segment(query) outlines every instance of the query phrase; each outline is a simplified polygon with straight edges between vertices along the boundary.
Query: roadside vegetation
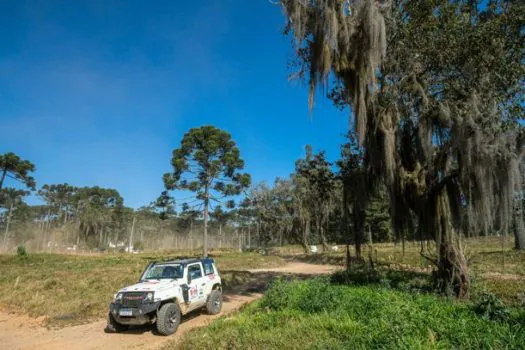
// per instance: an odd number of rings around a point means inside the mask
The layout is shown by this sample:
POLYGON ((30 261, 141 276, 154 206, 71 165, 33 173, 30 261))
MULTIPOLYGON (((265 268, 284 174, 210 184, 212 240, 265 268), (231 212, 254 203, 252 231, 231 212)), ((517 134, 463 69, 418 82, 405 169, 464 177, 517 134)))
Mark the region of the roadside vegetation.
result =
POLYGON ((482 314, 475 304, 459 303, 429 295, 397 291, 386 286, 352 286, 332 284, 328 278, 319 278, 313 280, 288 282, 281 280, 276 281, 261 300, 248 306, 236 316, 223 318, 209 326, 186 334, 180 342, 175 341, 165 349, 209 349, 213 348, 230 349, 277 349, 281 348, 292 349, 435 349, 458 348, 483 349, 520 349, 525 343, 525 314, 518 309, 507 309, 501 312, 482 314))
MULTIPOLYGON (((510 245, 502 245, 503 237, 486 237, 482 238, 470 239, 464 241, 472 282, 472 292, 474 297, 484 292, 492 293, 509 305, 520 305, 525 302, 525 252, 515 249, 510 245)), ((369 252, 376 272, 380 274, 398 273, 397 279, 403 277, 408 284, 413 277, 419 280, 423 279, 428 287, 432 289, 432 273, 435 267, 426 259, 420 255, 420 242, 406 242, 404 252, 401 243, 381 243, 366 245, 364 249, 367 261, 369 252)), ((346 265, 344 246, 339 246, 339 251, 314 254, 303 254, 301 246, 289 246, 280 248, 276 248, 272 251, 288 259, 316 264, 346 265)), ((358 271, 362 270, 363 262, 352 258, 351 266, 358 271)))

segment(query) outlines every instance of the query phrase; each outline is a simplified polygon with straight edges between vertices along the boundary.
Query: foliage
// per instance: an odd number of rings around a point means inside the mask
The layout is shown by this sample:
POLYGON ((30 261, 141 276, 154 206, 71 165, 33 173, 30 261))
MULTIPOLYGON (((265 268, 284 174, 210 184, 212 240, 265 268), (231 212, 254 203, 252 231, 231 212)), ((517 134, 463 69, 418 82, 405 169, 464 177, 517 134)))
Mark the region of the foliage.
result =
POLYGON ((507 322, 494 322, 479 317, 467 304, 455 303, 428 295, 417 295, 376 287, 331 285, 323 278, 289 283, 281 281, 273 285, 261 301, 250 305, 234 317, 223 318, 207 327, 187 333, 181 341, 170 344, 166 348, 192 349, 197 348, 259 349, 276 348, 299 349, 317 349, 321 348, 340 349, 436 349, 451 348, 474 349, 520 349, 525 341, 525 329, 519 325, 519 319, 512 318, 507 322))
POLYGON ((283 0, 282 5, 288 19, 286 31, 294 36, 300 76, 308 73, 311 108, 316 87, 333 88, 332 96, 337 103, 350 106, 356 121, 355 128, 358 139, 365 151, 366 192, 359 205, 364 208, 370 195, 382 180, 388 188, 395 232, 399 236, 404 233, 414 213, 418 216, 420 236, 436 240, 436 251, 425 255, 438 266, 437 279, 444 289, 452 288, 459 297, 468 297, 470 287, 467 263, 456 233, 466 226, 471 233, 496 229, 507 230, 518 180, 518 165, 523 154, 518 119, 523 117, 522 83, 523 71, 523 22, 525 7, 522 2, 491 1, 487 7, 480 1, 388 1, 384 2, 364 1, 349 2, 325 0, 310 2, 298 0, 283 0))
POLYGON ((24 245, 19 245, 17 248, 17 257, 20 258, 25 258, 27 257, 27 253, 24 245))
POLYGON ((159 216, 163 221, 175 215, 176 214, 175 209, 175 200, 169 195, 168 191, 163 191, 153 204, 155 208, 159 211, 159 216))
POLYGON ((11 152, 0 155, 0 191, 3 187, 3 185, 6 178, 7 177, 22 183, 29 189, 35 190, 34 189, 36 185, 34 178, 29 174, 35 171, 35 167, 34 164, 27 160, 23 160, 18 156, 11 152))
POLYGON ((308 207, 302 209, 309 212, 309 220, 312 220, 318 236, 325 251, 328 247, 328 243, 326 235, 326 230, 330 214, 334 207, 335 181, 334 175, 331 169, 331 163, 327 160, 323 151, 313 155, 311 147, 307 145, 306 150, 306 157, 296 161, 295 171, 294 175, 297 183, 304 187, 304 191, 300 192, 304 202, 308 207))
POLYGON ((272 311, 280 311, 289 308, 296 309, 308 313, 332 311, 338 306, 338 301, 342 299, 342 294, 340 289, 334 288, 322 278, 318 278, 311 281, 307 284, 301 284, 295 289, 293 293, 290 293, 289 282, 283 279, 277 279, 272 283, 271 287, 266 293, 260 304, 260 308, 266 308, 272 311))
POLYGON ((188 190, 196 193, 196 199, 203 204, 204 230, 204 255, 208 255, 207 238, 207 227, 210 201, 220 201, 223 197, 237 195, 250 185, 251 179, 249 174, 240 172, 244 167, 244 162, 240 157, 240 152, 230 134, 213 126, 207 125, 199 128, 191 128, 183 137, 180 147, 174 150, 172 160, 173 172, 164 174, 164 183, 167 190, 188 190))
POLYGON ((504 321, 509 319, 510 315, 510 311, 500 299, 495 295, 491 293, 485 292, 481 294, 474 307, 475 312, 479 315, 488 319, 504 321))
POLYGON ((390 269, 372 269, 362 266, 359 266, 332 274, 330 281, 335 284, 352 285, 379 285, 385 287, 397 289, 408 292, 416 293, 423 292, 432 292, 432 286, 429 275, 423 273, 390 269))

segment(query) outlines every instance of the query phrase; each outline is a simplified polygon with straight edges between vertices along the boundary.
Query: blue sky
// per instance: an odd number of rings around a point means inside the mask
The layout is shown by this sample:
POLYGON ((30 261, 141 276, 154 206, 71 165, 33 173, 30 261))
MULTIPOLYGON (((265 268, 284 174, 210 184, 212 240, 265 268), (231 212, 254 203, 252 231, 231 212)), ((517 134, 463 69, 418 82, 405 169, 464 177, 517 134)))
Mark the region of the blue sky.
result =
POLYGON ((35 175, 38 185, 66 182, 78 186, 100 186, 118 189, 130 207, 138 207, 151 201, 163 190, 162 174, 170 169, 171 151, 179 145, 182 134, 192 127, 211 124, 229 131, 237 143, 254 182, 271 181, 278 176, 284 177, 293 171, 294 161, 303 155, 305 144, 312 144, 315 150, 325 150, 332 161, 336 159, 348 125, 348 113, 337 111, 329 101, 318 96, 313 114, 308 111, 306 87, 299 82, 289 82, 287 64, 292 56, 290 39, 281 35, 285 20, 279 8, 264 0, 144 1, 29 1, 0 1, 0 100, 0 154, 11 151, 35 163, 37 170, 35 175))

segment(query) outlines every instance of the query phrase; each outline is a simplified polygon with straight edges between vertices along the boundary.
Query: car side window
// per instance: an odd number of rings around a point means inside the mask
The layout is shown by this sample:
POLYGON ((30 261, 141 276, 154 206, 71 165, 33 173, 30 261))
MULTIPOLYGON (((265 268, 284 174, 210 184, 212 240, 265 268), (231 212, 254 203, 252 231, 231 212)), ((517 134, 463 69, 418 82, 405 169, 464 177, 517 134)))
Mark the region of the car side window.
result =
POLYGON ((192 279, 197 279, 202 277, 202 272, 200 264, 193 264, 188 267, 188 272, 192 279))
POLYGON ((214 273, 213 265, 212 262, 208 261, 207 262, 203 262, 204 274, 205 275, 209 275, 214 273))

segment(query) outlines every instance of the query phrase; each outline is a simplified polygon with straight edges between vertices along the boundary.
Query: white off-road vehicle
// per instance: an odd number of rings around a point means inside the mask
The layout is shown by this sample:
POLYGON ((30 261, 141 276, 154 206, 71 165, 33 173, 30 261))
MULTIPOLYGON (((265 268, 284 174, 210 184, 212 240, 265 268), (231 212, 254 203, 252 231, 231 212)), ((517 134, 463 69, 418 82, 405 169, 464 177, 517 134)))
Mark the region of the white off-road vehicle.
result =
POLYGON ((118 291, 109 307, 108 322, 108 329, 118 333, 132 325, 155 324, 158 332, 163 335, 173 334, 177 329, 181 321, 181 316, 197 309, 205 307, 209 314, 218 314, 222 307, 222 289, 220 276, 213 259, 205 258, 155 262, 150 263, 143 273, 138 283, 124 288, 118 291))

